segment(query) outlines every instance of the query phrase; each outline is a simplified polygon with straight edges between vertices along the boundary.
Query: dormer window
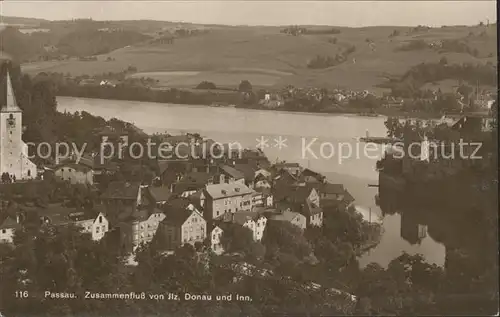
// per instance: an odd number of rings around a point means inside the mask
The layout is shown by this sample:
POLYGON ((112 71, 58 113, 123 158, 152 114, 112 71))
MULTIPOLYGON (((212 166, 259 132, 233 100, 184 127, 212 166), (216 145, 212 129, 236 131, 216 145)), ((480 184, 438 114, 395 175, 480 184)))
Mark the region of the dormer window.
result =
POLYGON ((227 191, 225 190, 221 190, 221 193, 224 195, 228 194, 227 193, 227 191))
POLYGON ((236 193, 237 192, 240 192, 240 188, 235 188, 236 193))

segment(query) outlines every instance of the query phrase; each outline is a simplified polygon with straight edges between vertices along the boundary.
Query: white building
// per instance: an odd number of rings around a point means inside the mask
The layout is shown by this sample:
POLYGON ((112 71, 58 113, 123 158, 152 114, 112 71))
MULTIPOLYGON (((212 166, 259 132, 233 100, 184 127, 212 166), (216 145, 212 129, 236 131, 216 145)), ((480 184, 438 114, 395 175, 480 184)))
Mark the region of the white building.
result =
POLYGON ((5 105, 2 101, 0 112, 0 176, 7 172, 13 178, 17 180, 26 179, 31 179, 37 177, 37 169, 35 164, 28 159, 28 146, 22 140, 22 112, 16 102, 9 73, 7 72, 6 78, 7 84, 5 105))
POLYGON ((66 163, 62 164, 55 168, 54 172, 55 176, 61 179, 69 182, 72 184, 79 184, 92 185, 94 177, 93 170, 88 167, 84 165, 73 163, 66 163))
POLYGON ((223 230, 218 226, 214 226, 211 232, 210 237, 211 247, 212 251, 218 255, 222 254, 224 252, 224 248, 222 246, 221 241, 222 233, 223 235, 223 230))
POLYGON ((20 228, 19 219, 15 220, 10 217, 7 216, 6 218, 2 219, 0 219, 0 243, 13 243, 13 241, 15 230, 20 228))
POLYGON ((260 214, 256 212, 238 212, 231 215, 231 222, 238 224, 251 230, 253 239, 255 241, 261 241, 264 233, 265 228, 267 224, 267 218, 260 214))
POLYGON ((103 213, 99 213, 96 217, 90 217, 84 220, 80 220, 75 223, 75 225, 82 227, 84 233, 90 233, 92 237, 92 240, 97 241, 101 240, 109 229, 109 223, 107 219, 103 213))

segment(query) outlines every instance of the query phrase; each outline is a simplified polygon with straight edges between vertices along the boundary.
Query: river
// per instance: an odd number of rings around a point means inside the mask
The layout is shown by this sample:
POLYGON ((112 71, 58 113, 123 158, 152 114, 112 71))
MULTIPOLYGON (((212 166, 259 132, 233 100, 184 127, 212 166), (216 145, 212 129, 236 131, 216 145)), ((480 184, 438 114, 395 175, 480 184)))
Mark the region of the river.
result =
POLYGON ((383 153, 383 147, 374 145, 369 147, 355 139, 368 133, 374 136, 385 136, 384 117, 364 117, 352 115, 292 113, 286 112, 231 108, 222 108, 188 105, 178 105, 131 101, 106 100, 66 97, 58 97, 58 110, 71 112, 84 111, 109 119, 113 117, 133 123, 148 134, 166 132, 173 134, 195 132, 219 142, 231 142, 254 148, 259 144, 271 161, 280 160, 299 163, 323 174, 333 183, 342 183, 356 199, 355 203, 359 212, 363 214, 364 218, 383 222, 384 233, 378 245, 359 258, 361 267, 373 261, 384 267, 393 259, 405 251, 411 254, 421 253, 428 262, 443 266, 445 259, 445 247, 427 235, 418 243, 414 241, 409 242, 401 237, 401 216, 398 214, 382 216, 380 208, 376 206, 374 198, 378 189, 367 185, 378 183, 378 175, 374 165, 383 153))

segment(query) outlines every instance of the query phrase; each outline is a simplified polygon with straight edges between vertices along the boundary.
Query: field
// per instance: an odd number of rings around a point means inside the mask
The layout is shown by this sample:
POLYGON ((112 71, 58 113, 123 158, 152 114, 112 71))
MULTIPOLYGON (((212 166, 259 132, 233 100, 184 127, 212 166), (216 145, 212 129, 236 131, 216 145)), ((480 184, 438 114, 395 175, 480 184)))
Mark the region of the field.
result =
POLYGON ((135 66, 139 72, 132 76, 141 77, 149 77, 159 80, 159 87, 193 88, 202 81, 210 81, 219 86, 235 87, 244 79, 248 80, 256 87, 282 87, 289 84, 302 87, 345 88, 359 90, 377 90, 375 86, 384 81, 385 77, 401 75, 411 67, 426 62, 437 62, 445 55, 449 63, 485 63, 489 61, 496 65, 496 26, 461 26, 434 28, 427 31, 409 32, 411 28, 393 27, 337 28, 342 32, 332 35, 305 35, 295 36, 281 33, 278 27, 205 27, 210 29, 209 33, 175 40, 173 44, 150 44, 144 43, 119 49, 98 57, 98 61, 85 61, 71 60, 52 62, 37 62, 22 65, 23 71, 32 74, 43 72, 57 72, 75 75, 92 75, 107 72, 121 72, 129 66, 135 66), (409 41, 418 39, 435 42, 446 39, 460 39, 465 41, 469 47, 476 48, 479 54, 475 57, 467 53, 441 53, 437 50, 429 48, 415 51, 398 51, 397 49, 409 41), (307 67, 308 62, 317 55, 333 57, 353 45, 357 48, 344 63, 329 68, 314 70, 307 67), (389 37, 394 30, 398 30, 401 35, 389 37), (332 44, 332 38, 336 38, 336 43, 332 44), (112 60, 106 61, 109 56, 112 60))

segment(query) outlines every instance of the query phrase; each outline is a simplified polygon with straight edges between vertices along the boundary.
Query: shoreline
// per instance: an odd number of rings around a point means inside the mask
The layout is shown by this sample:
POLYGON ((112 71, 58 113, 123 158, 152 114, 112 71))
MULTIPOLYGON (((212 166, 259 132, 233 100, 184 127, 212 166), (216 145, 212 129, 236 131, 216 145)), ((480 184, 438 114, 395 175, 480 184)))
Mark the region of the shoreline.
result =
POLYGON ((270 111, 280 113, 296 113, 304 115, 309 115, 322 116, 326 115, 333 116, 337 115, 340 116, 347 116, 367 118, 381 118, 396 117, 401 118, 426 119, 438 119, 442 117, 442 114, 434 113, 420 113, 422 112, 411 113, 402 111, 388 110, 387 109, 367 115, 366 109, 356 109, 350 111, 346 109, 333 111, 320 111, 314 112, 297 110, 275 109, 266 108, 251 106, 215 106, 204 104, 170 103, 159 102, 143 100, 118 99, 110 98, 103 98, 62 95, 58 95, 55 97, 99 100, 122 101, 129 102, 136 102, 152 104, 157 104, 167 106, 182 106, 210 108, 231 109, 243 109, 253 111, 270 111))

